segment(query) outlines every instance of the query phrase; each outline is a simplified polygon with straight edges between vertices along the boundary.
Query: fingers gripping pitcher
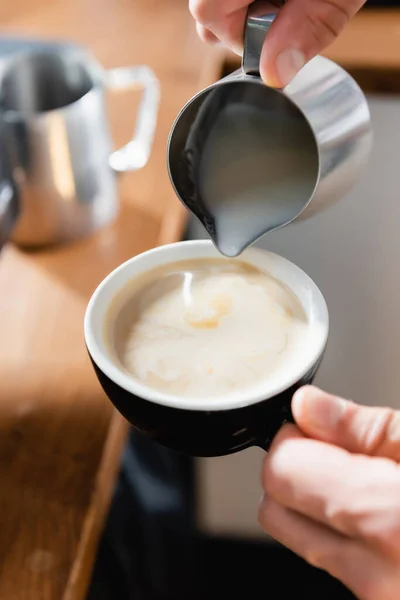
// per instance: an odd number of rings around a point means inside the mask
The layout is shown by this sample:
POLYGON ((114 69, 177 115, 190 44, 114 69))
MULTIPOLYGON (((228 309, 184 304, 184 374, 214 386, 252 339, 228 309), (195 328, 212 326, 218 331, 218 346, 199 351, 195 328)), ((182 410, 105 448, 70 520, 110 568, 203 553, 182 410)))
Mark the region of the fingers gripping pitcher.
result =
POLYGON ((280 7, 275 4, 257 1, 250 6, 246 22, 242 68, 198 93, 183 107, 171 130, 167 153, 170 178, 179 198, 200 221, 221 253, 231 257, 237 256, 268 232, 278 229, 297 219, 307 218, 343 197, 358 180, 369 156, 372 139, 370 114, 366 98, 355 80, 338 65, 320 55, 311 60, 283 90, 267 87, 260 78, 259 61, 266 35, 280 7))

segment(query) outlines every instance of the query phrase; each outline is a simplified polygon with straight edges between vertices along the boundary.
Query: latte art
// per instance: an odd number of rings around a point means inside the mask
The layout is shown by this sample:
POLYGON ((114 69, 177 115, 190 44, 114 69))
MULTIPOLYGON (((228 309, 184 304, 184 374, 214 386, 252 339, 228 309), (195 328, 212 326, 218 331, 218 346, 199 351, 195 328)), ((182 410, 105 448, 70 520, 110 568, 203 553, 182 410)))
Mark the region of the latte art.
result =
POLYGON ((118 312, 112 342, 115 353, 124 370, 134 378, 162 392, 181 397, 207 397, 224 395, 235 390, 250 388, 269 378, 280 370, 284 370, 299 357, 309 324, 301 304, 291 291, 271 276, 239 260, 201 259, 170 264, 156 269, 135 281, 118 301, 118 312))

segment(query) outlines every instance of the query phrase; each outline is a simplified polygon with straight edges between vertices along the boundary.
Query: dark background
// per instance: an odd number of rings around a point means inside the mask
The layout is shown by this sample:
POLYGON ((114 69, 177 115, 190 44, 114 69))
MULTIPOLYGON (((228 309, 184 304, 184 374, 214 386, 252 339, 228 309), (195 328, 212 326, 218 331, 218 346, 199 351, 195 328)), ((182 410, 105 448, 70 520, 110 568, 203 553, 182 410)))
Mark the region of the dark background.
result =
POLYGON ((325 573, 306 564, 303 560, 277 544, 254 542, 242 539, 215 538, 203 535, 196 530, 195 511, 194 463, 189 457, 176 454, 132 431, 123 459, 122 467, 110 513, 100 545, 87 600, 203 600, 216 597, 225 600, 234 598, 247 599, 260 597, 264 600, 354 600, 354 596, 337 581, 325 573))
POLYGON ((367 0, 365 7, 365 8, 372 7, 378 7, 382 8, 387 7, 399 7, 400 5, 400 0, 367 0))

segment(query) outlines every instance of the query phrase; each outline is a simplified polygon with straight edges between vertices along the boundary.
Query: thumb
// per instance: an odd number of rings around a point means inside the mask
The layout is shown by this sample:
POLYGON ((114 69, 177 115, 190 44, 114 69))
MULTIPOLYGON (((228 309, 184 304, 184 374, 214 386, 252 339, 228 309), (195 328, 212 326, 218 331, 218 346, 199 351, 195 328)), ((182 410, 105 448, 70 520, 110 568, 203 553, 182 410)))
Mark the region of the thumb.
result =
POLYGON ((292 405, 292 411, 296 422, 301 431, 310 437, 336 445, 354 453, 378 456, 400 461, 400 412, 389 408, 369 407, 358 405, 350 401, 329 394, 311 386, 306 386, 297 391, 293 398, 292 405))
POLYGON ((275 87, 285 87, 302 67, 307 62, 333 42, 351 17, 361 8, 366 0, 286 0, 269 31, 262 52, 260 64, 261 76, 268 85, 275 87))

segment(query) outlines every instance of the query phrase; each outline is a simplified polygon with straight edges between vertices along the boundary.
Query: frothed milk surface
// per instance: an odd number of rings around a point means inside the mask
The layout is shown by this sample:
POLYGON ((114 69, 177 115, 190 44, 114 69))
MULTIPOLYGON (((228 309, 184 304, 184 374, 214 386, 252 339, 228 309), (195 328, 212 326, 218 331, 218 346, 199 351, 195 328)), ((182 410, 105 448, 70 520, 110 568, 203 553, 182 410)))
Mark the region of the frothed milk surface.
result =
POLYGON ((126 288, 111 310, 117 311, 112 337, 113 351, 126 372, 136 379, 166 393, 186 397, 206 397, 226 394, 234 390, 249 388, 266 379, 278 369, 285 369, 300 352, 308 322, 301 304, 292 292, 271 276, 239 260, 201 259, 181 262, 158 268, 136 280, 126 288))

